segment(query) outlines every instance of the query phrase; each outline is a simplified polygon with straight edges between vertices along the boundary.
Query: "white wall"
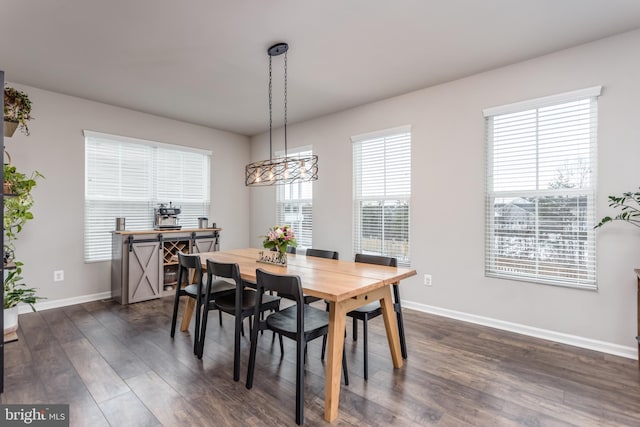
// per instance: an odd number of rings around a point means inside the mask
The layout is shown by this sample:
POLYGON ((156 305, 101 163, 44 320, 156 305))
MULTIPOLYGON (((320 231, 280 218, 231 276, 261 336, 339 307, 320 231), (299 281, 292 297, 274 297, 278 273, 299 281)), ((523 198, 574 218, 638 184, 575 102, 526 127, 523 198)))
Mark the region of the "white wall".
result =
POLYGON ((11 84, 15 87, 26 91, 33 103, 33 120, 28 124, 32 134, 27 137, 17 131, 12 138, 5 138, 5 146, 12 158, 12 163, 22 171, 39 170, 47 178, 39 182, 35 190, 34 220, 28 222, 16 241, 16 257, 25 262, 24 275, 26 284, 39 288, 38 295, 46 297, 45 305, 55 305, 57 300, 82 297, 110 291, 110 262, 83 263, 84 144, 83 129, 205 149, 212 150, 211 198, 210 221, 215 221, 221 228, 221 248, 246 247, 249 241, 247 226, 249 219, 249 193, 244 184, 244 166, 249 159, 250 145, 247 137, 150 115, 21 85, 11 84), (63 282, 53 282, 53 270, 64 270, 65 278, 63 282))
MULTIPOLYGON (((290 126, 287 133, 290 146, 311 145, 319 158, 319 179, 314 185, 314 247, 339 250, 342 259, 352 258, 352 157, 350 139, 353 135, 405 125, 412 125, 412 206, 411 240, 412 264, 419 275, 402 283, 403 299, 419 304, 609 343, 631 349, 635 346, 636 324, 636 293, 634 268, 640 267, 640 233, 627 224, 615 224, 598 231, 598 292, 484 277, 484 147, 483 108, 599 85, 604 87, 599 103, 598 191, 598 216, 610 213, 606 200, 607 195, 637 189, 640 184, 640 77, 640 57, 637 52, 640 41, 640 30, 426 89, 290 126), (433 288, 423 287, 421 278, 424 273, 433 274, 433 288)), ((274 223, 275 213, 273 188, 251 188, 251 243, 260 246, 259 235, 274 223)), ((252 137, 252 161, 268 157, 268 135, 252 137)), ((274 139, 275 147, 283 140, 274 139)))

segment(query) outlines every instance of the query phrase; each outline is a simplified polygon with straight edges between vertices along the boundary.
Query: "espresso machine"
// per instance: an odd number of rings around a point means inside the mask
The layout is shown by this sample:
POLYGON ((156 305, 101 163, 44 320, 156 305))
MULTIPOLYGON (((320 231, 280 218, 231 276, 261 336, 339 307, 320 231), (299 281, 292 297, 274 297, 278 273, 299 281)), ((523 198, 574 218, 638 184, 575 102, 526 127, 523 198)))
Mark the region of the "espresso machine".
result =
POLYGON ((177 230, 181 229, 179 222, 178 216, 182 209, 175 207, 173 207, 170 201, 168 207, 163 203, 160 204, 158 208, 154 208, 154 229, 159 230, 177 230))

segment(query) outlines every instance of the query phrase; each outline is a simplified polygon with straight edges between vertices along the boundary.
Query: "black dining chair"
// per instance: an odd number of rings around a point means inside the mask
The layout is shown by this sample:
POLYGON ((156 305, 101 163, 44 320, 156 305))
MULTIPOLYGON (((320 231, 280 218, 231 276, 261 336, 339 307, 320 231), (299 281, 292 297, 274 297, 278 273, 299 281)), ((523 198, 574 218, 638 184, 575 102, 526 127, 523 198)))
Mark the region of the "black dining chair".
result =
MULTIPOLYGON (((296 247, 292 246, 287 246, 286 251, 286 253, 291 254, 296 254, 296 247)), ((271 248, 271 251, 277 251, 277 249, 278 248, 275 247, 271 248)))
MULTIPOLYGON (((321 258, 339 260, 339 253, 336 251, 325 250, 319 249, 310 248, 306 250, 306 256, 318 257, 321 258)), ((306 295, 304 297, 306 304, 310 304, 321 299, 317 297, 306 295)))
MULTIPOLYGON (((382 314, 382 309, 379 300, 355 309, 346 314, 353 319, 353 340, 357 341, 357 320, 363 321, 363 348, 364 370, 364 379, 368 381, 368 320, 375 318, 382 314)), ((403 359, 407 359, 407 350, 402 313, 401 307, 401 303, 398 284, 392 284, 394 299, 393 307, 396 314, 401 348, 401 352, 403 359)), ((355 262, 387 266, 397 267, 397 259, 392 257, 363 254, 355 254, 355 262)), ((321 358, 323 361, 326 349, 326 340, 324 339, 321 358)))
MULTIPOLYGON (((200 256, 196 254, 185 254, 179 251, 178 256, 178 273, 173 311, 170 336, 174 338, 180 297, 185 296, 196 300, 195 313, 196 311, 196 320, 194 330, 194 354, 198 354, 200 334, 201 313, 203 305, 207 304, 217 298, 226 294, 231 294, 235 292, 235 285, 224 280, 216 280, 208 282, 206 288, 204 286, 202 266, 200 256), (189 283, 189 269, 195 270, 194 283, 189 283)), ((219 321, 222 322, 221 316, 219 321)))
POLYGON ((323 258, 328 259, 333 259, 338 260, 339 258, 339 252, 335 251, 310 248, 306 250, 306 256, 310 256, 323 258))
MULTIPOLYGON (((235 292, 218 297, 205 308, 203 316, 198 357, 202 359, 207 325, 208 310, 217 309, 228 314, 235 316, 234 347, 234 381, 238 381, 240 377, 240 352, 242 325, 244 319, 253 316, 257 305, 258 294, 254 289, 248 288, 241 278, 238 264, 217 262, 211 259, 206 260, 208 285, 215 282, 215 278, 223 278, 232 279, 235 284, 235 292)), ((261 311, 268 310, 278 311, 281 298, 276 296, 268 295, 262 295, 261 311)), ((280 343, 282 351, 282 340, 280 336, 280 343)))
MULTIPOLYGON (((328 334, 329 316, 327 312, 308 305, 304 303, 301 281, 299 276, 272 274, 262 269, 256 269, 257 293, 262 297, 265 292, 271 290, 281 294, 293 296, 296 304, 274 313, 268 315, 265 320, 260 320, 261 304, 257 306, 253 316, 254 324, 251 335, 251 344, 246 384, 247 389, 251 389, 253 385, 257 347, 258 332, 265 329, 269 329, 281 335, 296 341, 296 424, 303 424, 304 420, 304 352, 307 342, 328 334)), ((348 385, 348 375, 345 354, 343 350, 342 365, 345 385, 348 385)))

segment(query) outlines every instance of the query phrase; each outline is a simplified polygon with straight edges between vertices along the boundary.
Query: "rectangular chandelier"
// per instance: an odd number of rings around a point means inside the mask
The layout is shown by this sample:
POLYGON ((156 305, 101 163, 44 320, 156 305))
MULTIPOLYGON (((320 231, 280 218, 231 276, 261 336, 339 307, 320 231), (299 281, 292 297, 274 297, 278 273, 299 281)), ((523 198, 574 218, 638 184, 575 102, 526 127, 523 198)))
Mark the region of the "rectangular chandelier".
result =
POLYGON ((287 156, 287 53, 289 47, 287 43, 281 42, 273 45, 267 50, 269 57, 269 149, 270 159, 251 163, 245 166, 245 186, 266 186, 313 181, 318 179, 318 155, 302 156, 287 156), (282 55, 284 55, 284 157, 273 158, 272 128, 272 57, 282 55))
POLYGON ((245 168, 245 186, 266 186, 295 183, 300 182, 313 181, 318 179, 318 156, 315 155, 300 157, 284 157, 250 163, 245 168))

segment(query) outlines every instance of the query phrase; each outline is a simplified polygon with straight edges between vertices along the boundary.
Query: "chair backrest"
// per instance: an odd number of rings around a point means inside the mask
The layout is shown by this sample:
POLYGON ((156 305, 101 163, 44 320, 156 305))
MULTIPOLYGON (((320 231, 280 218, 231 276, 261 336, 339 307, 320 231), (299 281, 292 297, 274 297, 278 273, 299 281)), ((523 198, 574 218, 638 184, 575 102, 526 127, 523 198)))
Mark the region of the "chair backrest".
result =
MULTIPOLYGON (((286 251, 286 253, 292 254, 296 254, 296 247, 292 246, 287 246, 286 251)), ((278 250, 276 247, 274 247, 270 249, 272 250, 270 251, 274 251, 274 252, 278 250)))
POLYGON ((324 250, 320 249, 313 249, 311 248, 306 250, 306 256, 310 256, 337 260, 339 259, 339 255, 337 251, 324 250))
POLYGON ((177 288, 179 289, 182 284, 189 284, 189 280, 188 273, 189 269, 195 269, 196 273, 195 279, 197 284, 202 284, 202 268, 200 256, 196 254, 187 254, 180 252, 178 254, 178 279, 177 288))
MULTIPOLYGON (((397 259, 393 257, 389 257, 376 255, 362 254, 359 253, 355 255, 355 262, 358 262, 370 264, 380 265, 384 266, 397 267, 397 259)), ((399 303, 400 299, 399 288, 398 283, 393 283, 394 300, 399 303)))
POLYGON ((214 276, 224 278, 233 279, 237 286, 241 285, 242 281, 240 277, 239 267, 237 263, 221 263, 216 261, 212 259, 206 259, 207 271, 207 276, 210 283, 214 276))
POLYGON ((236 311, 240 311, 243 304, 243 292, 244 288, 242 280, 240 276, 239 265, 236 263, 223 263, 217 262, 212 259, 206 259, 207 271, 207 283, 212 284, 215 277, 231 279, 235 282, 236 288, 235 293, 236 311))
POLYGON ((355 262, 365 263, 370 264, 386 266, 397 267, 397 259, 393 257, 382 256, 357 253, 355 256, 355 262))
POLYGON ((299 276, 289 275, 278 275, 270 273, 260 268, 257 268, 256 273, 257 289, 261 296, 264 294, 264 291, 275 291, 278 295, 294 301, 298 304, 299 307, 304 305, 303 295, 301 281, 299 276))

